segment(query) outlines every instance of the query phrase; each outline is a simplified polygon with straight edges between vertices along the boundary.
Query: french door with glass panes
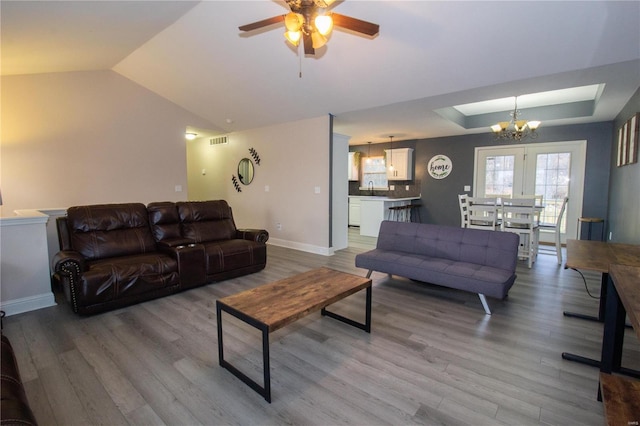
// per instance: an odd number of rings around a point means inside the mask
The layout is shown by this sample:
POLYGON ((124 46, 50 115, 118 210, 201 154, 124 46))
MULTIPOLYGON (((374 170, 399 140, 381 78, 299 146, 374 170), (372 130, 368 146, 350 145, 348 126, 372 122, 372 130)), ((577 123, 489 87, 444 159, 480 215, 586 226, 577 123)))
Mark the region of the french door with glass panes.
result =
MULTIPOLYGON (((583 194, 586 153, 586 141, 570 141, 568 142, 556 142, 486 147, 478 147, 475 151, 474 195, 480 197, 489 197, 516 198, 524 196, 541 196, 544 207, 540 220, 544 223, 555 223, 565 196, 570 197, 561 228, 561 242, 565 242, 567 238, 576 238, 576 227, 577 219, 581 214, 583 194)), ((541 232, 540 238, 541 242, 554 242, 554 233, 541 232)))

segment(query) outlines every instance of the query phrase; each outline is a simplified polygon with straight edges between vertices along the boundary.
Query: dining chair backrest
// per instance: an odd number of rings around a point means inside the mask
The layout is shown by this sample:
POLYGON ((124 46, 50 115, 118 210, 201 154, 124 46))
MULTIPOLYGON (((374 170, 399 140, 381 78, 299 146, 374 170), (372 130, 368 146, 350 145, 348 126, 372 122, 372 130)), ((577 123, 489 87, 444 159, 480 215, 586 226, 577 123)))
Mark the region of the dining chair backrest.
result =
POLYGON ((467 200, 468 204, 467 208, 468 214, 468 228, 495 230, 498 223, 498 209, 497 198, 493 197, 468 197, 467 200))
POLYGON ((556 227, 559 231, 561 229, 561 225, 564 214, 568 203, 569 197, 567 196, 568 197, 564 197, 561 207, 560 211, 559 211, 556 223, 556 227))
POLYGON ((543 205, 544 197, 543 195, 521 195, 523 196, 518 196, 517 199, 529 199, 533 198, 535 201, 535 205, 537 206, 541 206, 543 205))
POLYGON ((565 196, 558 212, 555 222, 551 222, 545 223, 541 224, 545 227, 550 228, 556 228, 560 229, 564 214, 565 213, 569 198, 565 196))
POLYGON ((461 226, 462 228, 466 228, 468 223, 468 210, 467 212, 468 204, 468 195, 466 194, 458 194, 459 205, 461 218, 461 226))
POLYGON ((510 228, 525 229, 532 229, 537 226, 536 202, 535 198, 513 198, 511 199, 503 200, 502 209, 502 229, 510 228))

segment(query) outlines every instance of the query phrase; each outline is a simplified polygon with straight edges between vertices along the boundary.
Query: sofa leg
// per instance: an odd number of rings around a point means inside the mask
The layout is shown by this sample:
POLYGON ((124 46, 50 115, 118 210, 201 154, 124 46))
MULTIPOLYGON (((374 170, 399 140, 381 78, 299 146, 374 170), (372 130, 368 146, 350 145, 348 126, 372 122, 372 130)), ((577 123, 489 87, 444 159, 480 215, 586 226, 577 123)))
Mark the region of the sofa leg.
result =
POLYGON ((478 294, 481 302, 485 311, 487 315, 491 315, 491 312, 487 302, 484 294, 478 294))

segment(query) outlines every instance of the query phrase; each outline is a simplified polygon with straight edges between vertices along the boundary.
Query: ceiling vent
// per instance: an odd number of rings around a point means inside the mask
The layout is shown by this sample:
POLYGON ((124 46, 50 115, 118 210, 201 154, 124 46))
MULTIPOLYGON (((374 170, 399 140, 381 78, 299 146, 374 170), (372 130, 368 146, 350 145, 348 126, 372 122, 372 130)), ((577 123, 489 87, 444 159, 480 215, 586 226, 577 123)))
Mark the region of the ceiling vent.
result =
POLYGON ((210 145, 213 145, 228 144, 228 136, 221 136, 219 137, 211 138, 210 141, 210 145))

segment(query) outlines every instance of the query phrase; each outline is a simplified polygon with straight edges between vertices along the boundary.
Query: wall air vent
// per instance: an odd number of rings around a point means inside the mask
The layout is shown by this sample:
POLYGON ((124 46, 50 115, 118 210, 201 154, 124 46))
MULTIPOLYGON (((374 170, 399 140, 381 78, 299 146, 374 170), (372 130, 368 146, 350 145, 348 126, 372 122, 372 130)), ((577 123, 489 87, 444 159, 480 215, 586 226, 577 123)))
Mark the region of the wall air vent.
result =
POLYGON ((210 138, 210 145, 217 145, 224 144, 228 144, 228 136, 218 136, 220 137, 210 138))

